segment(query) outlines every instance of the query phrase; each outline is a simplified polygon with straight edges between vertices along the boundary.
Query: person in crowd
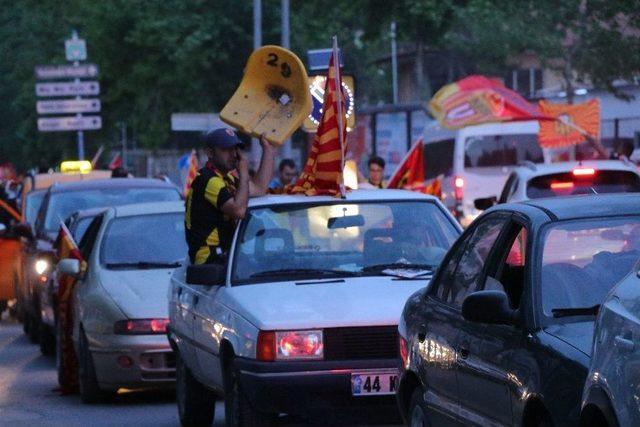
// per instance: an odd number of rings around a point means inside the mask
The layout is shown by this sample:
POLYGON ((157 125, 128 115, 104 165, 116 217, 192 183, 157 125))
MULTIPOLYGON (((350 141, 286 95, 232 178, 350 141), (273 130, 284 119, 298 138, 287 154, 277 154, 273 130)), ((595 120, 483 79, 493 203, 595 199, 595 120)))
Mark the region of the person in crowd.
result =
POLYGON ((242 142, 231 128, 220 128, 204 134, 205 151, 209 160, 198 172, 186 197, 185 226, 186 238, 189 250, 189 257, 192 264, 226 263, 233 235, 237 221, 243 218, 247 210, 249 198, 266 194, 270 177, 272 176, 275 148, 264 136, 261 137, 262 155, 259 167, 254 177, 249 176, 249 162, 241 150, 242 142))
POLYGON ((278 171, 278 176, 274 177, 269 184, 269 190, 275 190, 282 189, 293 182, 297 175, 297 170, 295 162, 291 159, 282 159, 279 164, 278 171))
POLYGON ((359 184, 360 188, 367 189, 379 189, 386 188, 386 184, 384 181, 384 177, 385 161, 381 157, 373 155, 368 162, 368 172, 369 176, 367 180, 359 184))

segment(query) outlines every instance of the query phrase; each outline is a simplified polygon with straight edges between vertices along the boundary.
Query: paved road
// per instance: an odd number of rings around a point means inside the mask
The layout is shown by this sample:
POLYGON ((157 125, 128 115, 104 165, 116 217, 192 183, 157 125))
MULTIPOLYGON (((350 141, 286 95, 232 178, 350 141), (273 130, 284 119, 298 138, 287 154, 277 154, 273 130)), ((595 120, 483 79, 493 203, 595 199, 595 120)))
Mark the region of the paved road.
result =
MULTIPOLYGON (((104 404, 88 405, 83 404, 77 395, 63 396, 56 391, 57 383, 54 358, 42 356, 37 345, 31 344, 23 333, 21 324, 6 318, 6 312, 0 322, 0 427, 47 426, 74 427, 91 425, 91 427, 133 425, 137 427, 173 427, 179 425, 176 406, 173 392, 120 392, 113 401, 104 404)), ((222 403, 217 403, 214 427, 224 427, 224 409, 222 403)), ((305 424, 297 424, 286 419, 282 421, 289 427, 298 427, 305 424)))
MULTIPOLYGON (((110 403, 94 405, 83 405, 77 395, 61 396, 56 390, 57 383, 54 359, 41 355, 37 346, 31 344, 22 332, 21 325, 4 317, 0 323, 0 426, 20 427, 25 426, 112 426, 133 424, 137 427, 151 426, 156 427, 179 426, 173 392, 135 392, 121 393, 110 403)), ((215 424, 216 427, 224 425, 223 407, 218 403, 215 424)))

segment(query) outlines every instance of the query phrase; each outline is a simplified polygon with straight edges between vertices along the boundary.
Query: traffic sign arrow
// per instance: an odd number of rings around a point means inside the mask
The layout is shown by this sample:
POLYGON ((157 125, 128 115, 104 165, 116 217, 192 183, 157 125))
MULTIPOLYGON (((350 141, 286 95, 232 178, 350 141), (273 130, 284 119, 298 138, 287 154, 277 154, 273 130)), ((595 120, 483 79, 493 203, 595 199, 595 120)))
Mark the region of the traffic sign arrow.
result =
POLYGON ((36 83, 36 95, 40 97, 73 96, 82 95, 98 95, 100 92, 100 86, 98 81, 88 81, 84 82, 71 82, 49 83, 36 83))
POLYGON ((57 100, 37 101, 37 113, 42 114, 77 113, 91 113, 100 112, 101 108, 101 103, 99 99, 79 99, 77 100, 57 100))
POLYGON ((41 79, 73 78, 90 78, 98 76, 98 68, 96 64, 84 64, 76 66, 68 65, 39 65, 34 68, 36 78, 41 79))
POLYGON ((67 131, 90 130, 94 130, 101 129, 102 125, 101 118, 100 116, 84 116, 80 117, 70 116, 65 117, 47 118, 38 119, 38 130, 44 132, 67 131))

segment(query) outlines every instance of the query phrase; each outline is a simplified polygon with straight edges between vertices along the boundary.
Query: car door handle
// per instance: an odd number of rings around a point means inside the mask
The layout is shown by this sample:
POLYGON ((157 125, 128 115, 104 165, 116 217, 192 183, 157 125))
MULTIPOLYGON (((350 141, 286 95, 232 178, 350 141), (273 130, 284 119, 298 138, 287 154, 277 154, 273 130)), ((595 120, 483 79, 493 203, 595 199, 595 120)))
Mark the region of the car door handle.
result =
POLYGON ((625 351, 629 352, 634 351, 635 347, 635 345, 633 341, 624 337, 620 335, 614 337, 615 344, 619 349, 625 351))
POLYGON ((469 355, 469 350, 465 347, 460 347, 458 352, 459 352, 460 357, 463 359, 467 359, 469 355))

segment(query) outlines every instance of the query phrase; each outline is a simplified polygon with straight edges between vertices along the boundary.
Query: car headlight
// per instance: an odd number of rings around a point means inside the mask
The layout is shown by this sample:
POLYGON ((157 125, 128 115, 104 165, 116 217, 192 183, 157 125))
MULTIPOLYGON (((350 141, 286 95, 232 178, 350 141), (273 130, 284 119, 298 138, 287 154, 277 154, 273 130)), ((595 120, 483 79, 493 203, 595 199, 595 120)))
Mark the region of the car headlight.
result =
POLYGON ((37 259, 34 265, 35 270, 37 274, 42 275, 48 270, 49 266, 49 262, 47 260, 41 259, 37 259))
POLYGON ((303 331, 261 331, 258 336, 257 359, 263 361, 286 360, 318 360, 323 359, 323 335, 322 330, 307 330, 303 331))

